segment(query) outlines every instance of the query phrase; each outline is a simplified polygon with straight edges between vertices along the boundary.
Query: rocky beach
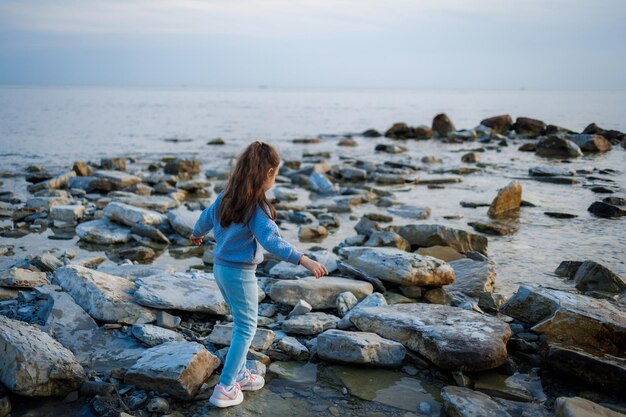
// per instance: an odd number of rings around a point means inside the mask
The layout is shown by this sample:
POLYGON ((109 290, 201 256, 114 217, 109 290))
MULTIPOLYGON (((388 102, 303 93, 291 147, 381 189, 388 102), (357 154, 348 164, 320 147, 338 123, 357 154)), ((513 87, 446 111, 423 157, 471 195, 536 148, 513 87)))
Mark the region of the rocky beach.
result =
POLYGON ((218 410, 208 403, 230 343, 233 323, 212 274, 212 237, 198 248, 187 241, 196 220, 222 189, 234 158, 248 141, 234 138, 161 138, 167 152, 116 151, 42 165, 24 158, 0 171, 0 416, 291 416, 328 416, 573 417, 626 415, 622 386, 626 379, 626 134, 591 123, 579 132, 527 116, 494 115, 462 129, 443 112, 422 124, 398 123, 376 129, 368 125, 354 133, 330 133, 272 141, 283 157, 275 188, 269 192, 283 236, 325 266, 331 274, 316 281, 305 268, 277 260, 267 253, 258 269, 259 325, 246 364, 269 381, 264 390, 246 394, 242 406, 218 410))

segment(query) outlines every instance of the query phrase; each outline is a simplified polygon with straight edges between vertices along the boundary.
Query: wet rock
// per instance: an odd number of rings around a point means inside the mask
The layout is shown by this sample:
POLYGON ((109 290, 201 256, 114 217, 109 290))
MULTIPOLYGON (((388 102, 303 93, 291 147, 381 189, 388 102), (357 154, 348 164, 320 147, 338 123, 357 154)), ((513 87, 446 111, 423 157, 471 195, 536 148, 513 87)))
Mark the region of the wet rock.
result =
MULTIPOLYGON (((46 196, 31 198, 26 201, 24 205, 25 210, 31 209, 38 210, 44 210, 49 211, 52 207, 60 205, 71 205, 74 201, 69 197, 65 195, 61 195, 57 196, 46 196)), ((15 211, 12 216, 14 221, 20 219, 18 216, 19 211, 15 211)), ((33 213, 26 213, 22 218, 31 214, 33 213)))
POLYGON ((373 247, 391 247, 399 249, 405 251, 410 251, 411 245, 401 236, 394 232, 388 231, 376 231, 371 234, 369 238, 364 244, 364 246, 373 247))
MULTIPOLYGON (((478 232, 486 234, 500 236, 504 236, 516 233, 519 230, 515 227, 501 223, 495 223, 469 222, 468 225, 478 232)), ((509 211, 505 213, 510 213, 509 211)))
POLYGON ((483 120, 479 123, 482 125, 491 128, 493 132, 503 134, 507 134, 511 129, 513 125, 513 121, 510 115, 506 114, 504 115, 494 116, 483 120))
POLYGON ((182 320, 180 317, 172 315, 164 311, 158 311, 156 317, 157 322, 156 322, 159 327, 163 327, 169 329, 177 329, 179 326, 182 320))
POLYGON ((340 255, 345 257, 348 265, 365 274, 381 280, 396 283, 401 285, 428 286, 438 286, 450 284, 454 281, 454 272, 447 263, 435 258, 407 252, 393 248, 344 247, 339 250, 340 255))
POLYGON ((164 169, 165 174, 178 175, 182 177, 190 177, 200 173, 200 161, 196 160, 182 159, 176 159, 168 161, 164 169))
POLYGON ((460 259, 464 258, 464 256, 454 249, 448 246, 433 246, 431 247, 423 247, 418 249, 417 252, 419 255, 426 256, 431 256, 444 261, 449 262, 453 260, 460 259))
POLYGON ((620 197, 607 197, 603 199, 603 202, 606 203, 619 206, 626 206, 626 198, 620 197))
POLYGON ((578 269, 582 264, 582 261, 562 261, 554 272, 558 276, 568 278, 572 278, 575 276, 578 269))
POLYGON ((358 168, 349 166, 343 166, 335 168, 331 171, 334 176, 339 179, 345 181, 365 181, 367 178, 367 171, 363 169, 358 168))
POLYGON ((402 362, 406 354, 406 349, 402 344, 389 340, 383 338, 374 333, 360 332, 354 332, 332 329, 324 332, 317 337, 317 353, 322 359, 333 362, 357 364, 364 364, 378 366, 399 366, 402 362))
POLYGON ((518 117, 514 123, 513 128, 517 134, 524 135, 533 138, 540 136, 545 133, 546 125, 543 121, 535 119, 523 117, 518 117))
POLYGON ((170 406, 168 401, 164 398, 159 397, 155 397, 150 400, 146 406, 146 409, 148 412, 155 413, 162 415, 168 412, 170 406))
POLYGON ((577 215, 569 213, 557 212, 544 212, 545 215, 553 218, 564 219, 570 219, 578 217, 577 215))
POLYGON ((425 304, 398 304, 389 306, 354 308, 350 319, 359 330, 376 333, 381 336, 398 342, 428 358, 437 366, 444 369, 470 371, 492 369, 504 363, 507 358, 506 343, 512 333, 507 323, 494 317, 484 315, 471 311, 443 305, 425 304))
POLYGON ((478 153, 474 152, 470 152, 465 154, 461 157, 461 161, 465 163, 476 163, 480 161, 480 156, 478 153))
POLYGON ((171 209, 178 207, 180 203, 172 198, 164 196, 127 196, 113 195, 112 200, 133 206, 164 213, 171 209))
POLYGON ((522 185, 518 182, 512 182, 505 187, 499 190, 498 194, 492 202, 488 211, 488 215, 493 218, 497 218, 520 209, 522 196, 522 185))
POLYGON ((168 342, 147 350, 139 359, 126 373, 124 377, 124 382, 148 390, 170 394, 173 398, 192 399, 202 384, 220 364, 220 360, 199 343, 193 342, 168 342))
POLYGON ((494 262, 490 260, 486 261, 478 261, 467 258, 450 261, 448 264, 454 269, 455 275, 454 283, 445 287, 448 290, 461 292, 471 296, 479 296, 483 293, 488 292, 493 292, 496 278, 496 266, 494 262))
POLYGON ((67 292, 73 297, 76 303, 96 319, 107 322, 116 322, 133 324, 138 320, 154 321, 155 317, 154 311, 135 303, 132 295, 136 287, 132 282, 126 279, 76 265, 71 265, 57 269, 54 280, 67 292))
POLYGON ((316 335, 328 329, 335 328, 338 318, 332 315, 320 312, 313 312, 302 315, 295 316, 283 322, 281 327, 284 332, 305 335, 316 335))
POLYGON ((529 174, 531 177, 562 176, 575 176, 575 171, 565 168, 546 166, 538 166, 536 167, 531 167, 529 170, 529 174))
POLYGON ((123 227, 104 219, 99 219, 81 223, 76 228, 76 232, 80 239, 87 242, 107 245, 112 244, 127 243, 131 238, 130 229, 123 227))
POLYGON ((0 286, 15 288, 33 288, 42 285, 49 284, 46 273, 22 268, 12 268, 4 272, 0 273, 0 286))
POLYGON ((335 307, 337 298, 343 292, 350 291, 359 301, 374 292, 371 284, 367 282, 331 276, 318 279, 311 277, 293 280, 289 280, 279 281, 272 285, 269 293, 272 300, 293 306, 300 300, 305 300, 315 309, 325 309, 335 307))
POLYGON ((184 341, 185 339, 183 335, 177 332, 157 326, 149 324, 134 324, 131 329, 133 336, 142 342, 151 347, 168 342, 175 341, 184 341))
POLYGON ((289 336, 284 336, 277 344, 277 348, 291 358, 297 361, 303 361, 308 359, 309 355, 309 351, 306 346, 299 342, 296 338, 289 336))
POLYGON ((72 226, 76 225, 79 220, 84 216, 85 207, 81 205, 56 205, 50 208, 50 214, 49 218, 52 220, 55 227, 59 227, 72 226))
POLYGON ((536 143, 530 142, 529 142, 522 144, 518 149, 519 151, 524 152, 535 152, 536 150, 536 143))
POLYGON ((346 313, 342 319, 337 322, 337 328, 342 329, 347 329, 353 326, 351 319, 352 315, 359 309, 369 307, 386 306, 387 302, 383 294, 377 293, 373 293, 362 300, 355 306, 346 313))
POLYGON ((573 177, 559 176, 539 176, 531 178, 536 181, 541 182, 559 184, 577 184, 581 181, 573 177))
POLYGON ((474 389, 495 398, 499 398, 511 401, 522 402, 545 402, 547 398, 543 390, 540 377, 517 373, 511 376, 488 372, 479 375, 477 380, 474 385, 474 389))
POLYGON ((41 190, 48 189, 58 189, 66 187, 70 179, 76 175, 75 171, 70 171, 59 176, 40 182, 30 185, 26 188, 29 192, 34 193, 41 190))
POLYGON ((191 212, 186 210, 179 209, 175 210, 171 210, 167 212, 167 218, 170 224, 175 231, 180 235, 184 237, 190 236, 193 230, 195 224, 199 217, 201 212, 197 211, 191 212))
POLYGON ((211 184, 210 182, 202 180, 189 180, 187 181, 183 181, 176 183, 176 187, 184 190, 190 192, 196 192, 210 186, 211 184))
POLYGON ((608 151, 612 149, 612 145, 607 139, 600 135, 594 134, 582 134, 578 135, 570 135, 569 139, 577 145, 578 145, 583 152, 588 152, 592 153, 599 152, 604 152, 608 151))
POLYGON ((432 210, 428 207, 418 207, 410 205, 396 205, 398 206, 393 206, 388 209, 388 212, 407 218, 418 220, 423 220, 429 218, 432 210))
POLYGON ((582 156, 582 151, 577 145, 568 139, 553 135, 539 141, 536 146, 536 153, 538 156, 558 158, 574 158, 582 156))
POLYGON ((374 129, 368 129, 362 133, 362 136, 372 138, 381 137, 382 135, 381 133, 374 129))
MULTIPOLYGON (((208 273, 184 273, 162 274, 146 277, 137 278, 135 282, 139 287, 135 293, 135 297, 138 303, 151 307, 166 310, 170 309, 224 315, 229 313, 227 305, 221 294, 213 275, 208 273)), ((260 293, 258 297, 262 299, 263 294, 260 293)))
POLYGON ((615 130, 606 130, 598 126, 594 123, 590 123, 583 131, 582 134, 597 134, 603 136, 614 144, 618 144, 626 138, 626 134, 622 132, 615 130))
POLYGON ((308 179, 308 183, 312 190, 318 194, 327 195, 333 195, 337 193, 337 189, 335 185, 323 174, 313 171, 308 179))
POLYGON ((576 288, 583 292, 588 291, 604 291, 614 293, 619 293, 626 290, 626 280, 609 269, 602 265, 593 261, 584 261, 577 269, 574 278, 576 288))
POLYGON ((379 144, 375 146, 375 151, 379 151, 388 153, 393 154, 397 154, 405 152, 408 149, 404 147, 399 145, 393 144, 379 144))
POLYGON ((354 147, 358 145, 358 143, 353 138, 349 137, 348 137, 340 140, 337 144, 339 146, 350 147, 354 147))
POLYGON ((555 404, 555 409, 556 417, 586 417, 590 416, 597 417, 623 417, 624 414, 617 412, 585 399, 578 397, 557 397, 555 404))
POLYGON ((285 261, 281 261, 272 267, 269 272, 270 275, 282 279, 289 280, 293 280, 298 278, 310 276, 311 272, 302 265, 295 265, 291 263, 285 261))
POLYGON ((441 391, 441 397, 443 401, 443 410, 448 416, 463 417, 511 417, 511 415, 501 406, 487 395, 467 388, 451 386, 446 386, 441 391))
POLYGON ((588 211, 598 217, 606 218, 621 217, 626 216, 626 210, 620 208, 614 205, 603 202, 596 201, 589 206, 588 211))
POLYGON ((419 125, 414 127, 414 135, 416 139, 421 140, 426 139, 430 139, 432 136, 432 131, 431 127, 424 125, 419 125))
POLYGON ((298 234, 298 238, 302 241, 308 241, 320 239, 328 236, 328 230, 324 227, 320 225, 315 226, 303 226, 299 228, 298 234))
POLYGON ((434 118, 432 122, 432 131, 433 137, 437 138, 438 137, 442 138, 446 138, 448 134, 457 130, 454 125, 447 115, 443 113, 437 114, 434 118))
MULTIPOLYGON (((213 344, 222 345, 230 345, 232 340, 233 326, 232 322, 225 324, 216 324, 206 340, 213 344)), ((268 350, 275 338, 275 333, 271 330, 261 328, 257 328, 251 344, 254 349, 262 351, 268 350)))
POLYGON ((119 190, 124 189, 141 182, 141 178, 120 171, 110 170, 99 170, 94 172, 93 177, 97 178, 99 185, 98 189, 105 191, 119 190))
POLYGON ((343 318, 353 307, 357 305, 359 301, 353 293, 349 291, 346 291, 339 294, 336 299, 336 307, 339 317, 343 318))
POLYGON ((398 122, 393 124, 385 133, 385 137, 388 137, 394 139, 404 139, 414 137, 414 133, 413 129, 409 127, 406 123, 402 122, 398 122))
POLYGON ((626 377, 626 361, 624 358, 596 352, 592 354, 584 350, 573 347, 567 347, 553 343, 548 348, 545 363, 553 370, 591 385, 597 387, 610 391, 621 392, 621 385, 626 377))
POLYGON ((136 224, 141 224, 155 226, 161 225, 167 221, 167 217, 160 213, 137 207, 117 202, 110 202, 104 209, 104 216, 105 216, 112 221, 127 226, 132 226, 136 224))
POLYGON ((592 350, 597 350, 610 354, 618 354, 624 350, 626 338, 626 317, 621 310, 605 300, 601 300, 574 293, 528 285, 522 285, 502 309, 503 313, 522 321, 533 324, 532 331, 545 335, 549 343, 558 343, 568 346, 575 346, 592 350))
POLYGON ((168 237, 160 230, 155 227, 139 223, 137 223, 132 225, 131 230, 132 234, 147 238, 157 243, 167 244, 171 243, 168 237))
POLYGON ((355 231, 360 235, 369 237, 373 233, 381 229, 380 225, 374 221, 373 221, 366 217, 362 217, 357 223, 354 227, 355 231))
POLYGON ((304 300, 299 300, 295 305, 291 311, 289 312, 288 317, 305 314, 311 312, 313 309, 311 305, 307 302, 304 300))
POLYGON ((2 354, 0 358, 0 382, 15 394, 27 396, 62 396, 76 390, 81 384, 85 378, 85 372, 72 353, 51 337, 36 327, 20 321, 10 319, 0 315, 0 350, 2 354))
POLYGON ((133 281, 137 278, 144 277, 166 273, 172 273, 176 271, 173 267, 165 265, 141 264, 123 263, 123 264, 112 266, 104 266, 99 268, 98 271, 128 279, 133 281))
POLYGON ((413 224, 400 227, 396 232, 405 238, 412 245, 423 247, 437 246, 449 246, 463 253, 471 251, 477 251, 482 253, 486 253, 488 240, 484 236, 435 224, 413 224))
POLYGON ((143 246, 139 246, 135 247, 123 249, 116 252, 117 256, 123 259, 127 259, 133 261, 146 261, 154 259, 157 256, 154 250, 148 247, 143 246))

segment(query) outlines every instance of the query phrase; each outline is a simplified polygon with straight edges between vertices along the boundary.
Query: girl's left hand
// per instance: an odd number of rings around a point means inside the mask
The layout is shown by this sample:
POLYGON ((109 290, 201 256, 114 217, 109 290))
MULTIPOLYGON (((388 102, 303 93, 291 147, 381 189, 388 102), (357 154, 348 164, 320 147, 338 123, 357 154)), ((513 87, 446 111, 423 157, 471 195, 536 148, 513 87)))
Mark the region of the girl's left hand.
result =
POLYGON ((193 235, 192 234, 189 238, 190 242, 194 245, 198 246, 202 244, 203 240, 203 238, 201 237, 197 237, 193 235))

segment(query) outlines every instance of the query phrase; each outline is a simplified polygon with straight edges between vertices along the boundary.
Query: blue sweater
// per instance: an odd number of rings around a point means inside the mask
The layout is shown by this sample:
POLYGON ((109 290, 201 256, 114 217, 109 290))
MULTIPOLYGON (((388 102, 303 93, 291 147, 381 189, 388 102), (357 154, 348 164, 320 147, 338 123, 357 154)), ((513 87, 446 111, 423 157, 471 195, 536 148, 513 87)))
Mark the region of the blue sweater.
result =
POLYGON ((258 204, 253 215, 247 225, 233 223, 224 229, 216 218, 217 208, 223 196, 220 192, 215 202, 203 211, 194 227, 193 235, 197 237, 203 236, 213 229, 217 247, 213 250, 214 263, 222 265, 246 269, 256 269, 257 264, 263 262, 263 253, 261 246, 280 259, 298 265, 303 254, 286 241, 280 236, 278 227, 274 221, 268 217, 258 204))

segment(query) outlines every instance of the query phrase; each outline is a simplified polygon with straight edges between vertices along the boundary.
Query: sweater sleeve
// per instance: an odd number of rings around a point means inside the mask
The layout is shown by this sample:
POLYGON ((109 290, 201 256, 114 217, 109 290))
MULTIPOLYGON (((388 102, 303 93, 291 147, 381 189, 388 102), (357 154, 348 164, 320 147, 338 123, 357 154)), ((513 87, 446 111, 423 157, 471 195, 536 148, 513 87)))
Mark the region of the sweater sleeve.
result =
POLYGON ((200 237, 205 235, 213 228, 215 215, 215 209, 216 201, 207 208, 203 210, 199 218, 196 222, 192 234, 196 237, 200 237))
POLYGON ((275 222, 267 216, 267 215, 261 208, 257 206, 256 210, 249 223, 250 228, 254 236, 266 250, 280 259, 298 265, 303 254, 293 246, 282 238, 279 233, 279 229, 275 222))

